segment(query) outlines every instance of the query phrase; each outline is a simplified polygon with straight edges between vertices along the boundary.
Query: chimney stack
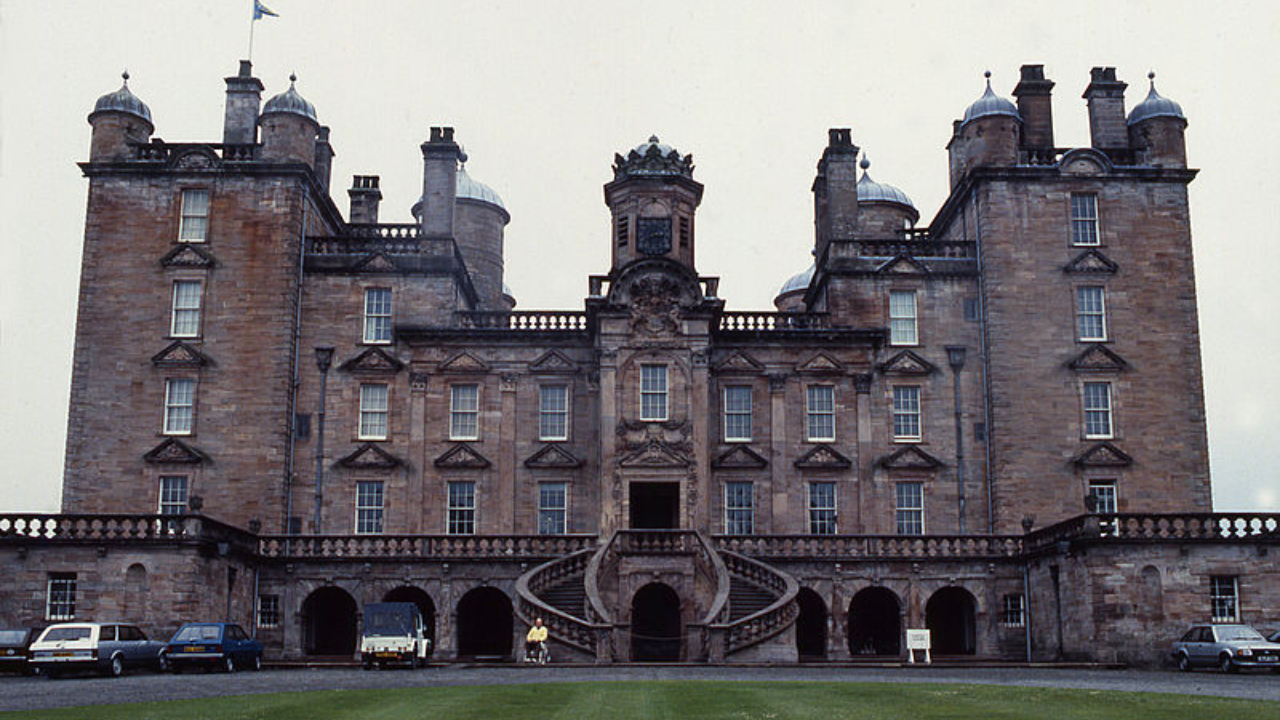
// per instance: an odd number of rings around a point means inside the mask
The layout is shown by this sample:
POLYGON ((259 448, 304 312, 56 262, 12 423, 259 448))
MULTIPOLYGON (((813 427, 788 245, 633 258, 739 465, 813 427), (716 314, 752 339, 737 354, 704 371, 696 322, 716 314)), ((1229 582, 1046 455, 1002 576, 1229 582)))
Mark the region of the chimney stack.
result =
POLYGON ((1021 137, 1023 148, 1035 150, 1052 150, 1054 146, 1054 139, 1051 106, 1051 92, 1055 83, 1044 78, 1043 65, 1023 65, 1020 70, 1021 74, 1020 81, 1012 93, 1017 99, 1018 112, 1024 122, 1021 137))
POLYGON ((350 200, 349 223, 354 224, 376 224, 378 220, 379 204, 382 197, 379 187, 380 177, 375 175, 369 176, 354 175, 352 185, 348 192, 350 200))
POLYGON ((329 126, 320 126, 315 142, 315 153, 314 168, 320 183, 326 194, 330 192, 330 183, 332 164, 332 159, 335 153, 329 141, 330 131, 329 126))
POLYGON ((456 196, 457 170, 461 150, 454 140, 454 129, 450 127, 431 127, 429 140, 421 145, 424 161, 423 199, 421 219, 423 233, 428 236, 452 236, 456 196))
POLYGON ((816 237, 815 251, 820 259, 832 239, 853 239, 858 216, 857 181, 857 164, 859 148, 852 143, 850 128, 831 128, 829 132, 829 142, 818 164, 818 174, 814 181, 816 237))
POLYGON ((256 142, 257 123, 262 92, 265 88, 259 79, 252 77, 251 62, 247 60, 241 60, 237 76, 225 78, 227 89, 223 140, 223 144, 252 144, 256 142))
POLYGON ((1087 100, 1092 147, 1103 151, 1128 149, 1128 133, 1124 105, 1124 94, 1127 84, 1117 80, 1114 67, 1093 67, 1091 71, 1091 80, 1082 97, 1087 100))

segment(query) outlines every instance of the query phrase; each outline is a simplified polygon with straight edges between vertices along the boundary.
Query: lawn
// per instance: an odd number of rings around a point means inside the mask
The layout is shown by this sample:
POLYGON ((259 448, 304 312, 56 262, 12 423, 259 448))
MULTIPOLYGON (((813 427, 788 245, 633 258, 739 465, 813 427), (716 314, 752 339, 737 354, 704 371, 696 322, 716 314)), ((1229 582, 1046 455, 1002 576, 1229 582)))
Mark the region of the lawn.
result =
POLYGON ((27 718, 164 719, 218 720, 225 719, 317 720, 334 719, 382 720, 399 719, 497 720, 543 718, 603 718, 610 720, 637 718, 760 720, 864 718, 878 720, 1049 718, 1056 720, 1140 720, 1146 718, 1216 718, 1276 720, 1277 708, 1271 702, 1156 694, 960 685, 778 682, 654 682, 551 683, 536 685, 476 686, 270 694, 42 711, 15 715, 27 718))

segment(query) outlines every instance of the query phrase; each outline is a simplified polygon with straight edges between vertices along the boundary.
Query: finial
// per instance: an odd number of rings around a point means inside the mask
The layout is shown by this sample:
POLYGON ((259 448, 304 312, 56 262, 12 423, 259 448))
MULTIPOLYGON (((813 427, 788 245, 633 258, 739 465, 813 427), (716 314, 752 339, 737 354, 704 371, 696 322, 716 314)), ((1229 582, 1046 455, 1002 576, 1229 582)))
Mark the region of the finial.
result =
POLYGON ((866 171, 867 171, 871 164, 865 153, 863 155, 859 165, 864 171, 864 175, 866 171))
POLYGON ((121 76, 123 78, 124 84, 127 88, 128 79, 129 81, 130 75, 126 68, 122 73, 121 76))
POLYGON ((459 161, 462 166, 462 168, 465 172, 465 165, 468 159, 468 156, 465 150, 465 146, 460 146, 459 157, 459 161))
POLYGON ((990 70, 985 70, 984 73, 984 78, 985 78, 989 80, 991 78, 992 74, 990 70))
POLYGON ((296 71, 289 76, 289 78, 291 82, 291 86, 297 81, 296 71))
POLYGON ((651 143, 657 144, 660 142, 658 136, 654 135, 651 135, 649 139, 650 144, 651 143))
POLYGON ((1147 76, 1149 80, 1151 92, 1155 90, 1154 85, 1154 80, 1155 74, 1154 70, 1150 70, 1147 76))

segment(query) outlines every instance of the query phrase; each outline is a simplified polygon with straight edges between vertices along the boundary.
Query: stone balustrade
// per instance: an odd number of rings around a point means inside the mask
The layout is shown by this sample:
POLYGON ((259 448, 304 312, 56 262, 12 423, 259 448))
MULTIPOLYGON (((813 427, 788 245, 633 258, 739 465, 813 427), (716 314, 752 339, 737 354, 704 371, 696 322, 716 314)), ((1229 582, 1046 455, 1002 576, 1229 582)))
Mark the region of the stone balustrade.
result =
POLYGON ((817 330, 831 328, 829 315, 821 313, 750 312, 723 312, 720 317, 717 329, 720 332, 768 332, 798 330, 817 330))
POLYGON ((353 239, 374 240, 413 239, 423 237, 421 225, 417 223, 354 223, 348 225, 346 236, 353 239))
POLYGON ((756 586, 773 591, 777 596, 771 604, 757 612, 733 621, 715 624, 710 628, 713 633, 722 633, 724 637, 723 643, 726 653, 736 652, 773 637, 787 629, 798 617, 799 608, 795 601, 799 591, 798 582, 789 574, 781 572, 767 565, 740 554, 722 550, 719 554, 728 575, 756 586))
POLYGON ((1022 552, 1022 536, 998 536, 970 535, 960 536, 798 535, 718 535, 713 538, 718 548, 756 558, 799 560, 910 559, 983 559, 1016 557, 1022 552))
POLYGON ((932 240, 924 236, 917 236, 912 238, 894 238, 833 241, 829 251, 831 258, 888 258, 904 256, 923 258, 945 258, 968 259, 976 257, 976 244, 972 242, 932 240))
POLYGON ((535 332, 581 332, 588 329, 587 313, 580 311, 528 311, 488 312, 472 311, 456 313, 458 325, 463 328, 535 332))
POLYGON ((224 162, 250 162, 256 160, 261 144, 179 143, 170 143, 154 140, 148 143, 130 143, 133 150, 133 159, 137 161, 169 163, 188 153, 212 154, 224 162))
POLYGON ((551 588, 569 581, 582 582, 589 562, 598 550, 589 548, 547 562, 522 575, 516 582, 516 594, 519 599, 518 614, 529 625, 534 618, 542 618, 550 633, 551 637, 584 653, 595 655, 598 637, 611 626, 589 621, 562 611, 541 599, 541 594, 551 588))
POLYGON ((523 560, 552 558, 595 547, 596 535, 272 535, 259 537, 259 554, 264 558, 327 560, 413 559, 456 560, 523 560))

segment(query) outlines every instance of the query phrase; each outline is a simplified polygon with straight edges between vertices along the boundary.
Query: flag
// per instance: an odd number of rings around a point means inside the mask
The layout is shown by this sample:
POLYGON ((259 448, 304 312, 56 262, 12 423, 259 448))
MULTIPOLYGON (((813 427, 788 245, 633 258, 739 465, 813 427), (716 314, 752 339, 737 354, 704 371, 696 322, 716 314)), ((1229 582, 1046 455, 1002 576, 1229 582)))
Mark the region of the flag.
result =
POLYGON ((278 17, 278 14, 268 8, 259 0, 254 0, 253 20, 258 20, 265 16, 278 17))

